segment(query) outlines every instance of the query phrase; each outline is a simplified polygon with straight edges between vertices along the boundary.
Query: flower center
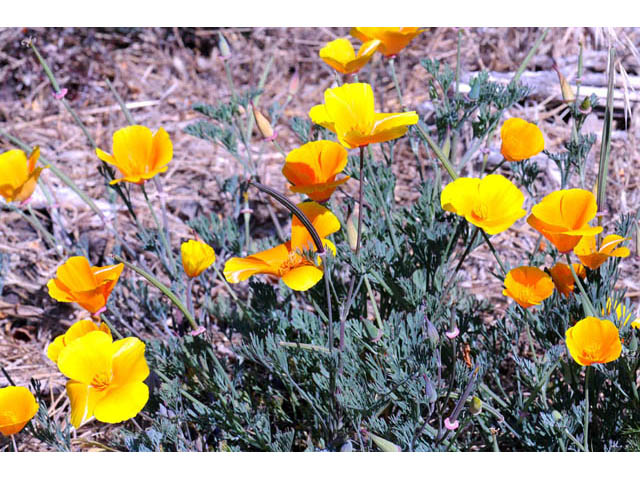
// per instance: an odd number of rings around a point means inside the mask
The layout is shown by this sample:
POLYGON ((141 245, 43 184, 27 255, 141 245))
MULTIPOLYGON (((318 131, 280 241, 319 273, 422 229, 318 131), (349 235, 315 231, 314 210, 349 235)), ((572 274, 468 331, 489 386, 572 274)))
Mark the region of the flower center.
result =
POLYGON ((295 251, 291 251, 293 252, 289 252, 288 258, 279 266, 278 271, 278 276, 281 277, 283 276, 291 270, 299 267, 308 265, 310 266, 314 264, 312 262, 295 251))
POLYGON ((91 382, 91 386, 97 390, 101 391, 109 386, 112 378, 112 375, 106 372, 97 373, 93 378, 91 382))

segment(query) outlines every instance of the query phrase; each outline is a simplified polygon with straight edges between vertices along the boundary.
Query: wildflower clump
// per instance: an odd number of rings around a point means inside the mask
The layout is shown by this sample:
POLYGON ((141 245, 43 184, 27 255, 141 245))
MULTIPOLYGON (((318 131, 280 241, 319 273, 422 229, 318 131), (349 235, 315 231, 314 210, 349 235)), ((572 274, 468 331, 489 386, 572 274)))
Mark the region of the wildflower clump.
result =
POLYGON ((8 202, 16 201, 21 202, 25 201, 31 196, 35 189, 39 177, 43 169, 42 167, 36 167, 40 152, 39 147, 35 147, 28 158, 22 150, 14 149, 0 154, 0 195, 8 202))

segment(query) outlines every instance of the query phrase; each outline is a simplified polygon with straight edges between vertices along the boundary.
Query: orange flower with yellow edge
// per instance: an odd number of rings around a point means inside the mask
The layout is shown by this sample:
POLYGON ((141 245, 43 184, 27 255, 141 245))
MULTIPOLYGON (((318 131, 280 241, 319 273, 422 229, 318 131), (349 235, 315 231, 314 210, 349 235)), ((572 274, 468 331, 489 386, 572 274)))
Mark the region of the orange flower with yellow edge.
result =
POLYGON ((61 302, 75 302, 93 314, 99 313, 106 305, 109 295, 115 286, 124 267, 122 263, 103 267, 91 266, 88 260, 81 256, 71 257, 56 270, 56 278, 50 280, 47 284, 48 290, 51 297, 61 302))
POLYGON ((526 215, 526 211, 522 207, 524 200, 524 196, 518 188, 509 180, 501 175, 487 175, 482 179, 461 177, 446 185, 441 194, 441 205, 444 210, 452 212, 464 217, 468 222, 482 229, 488 234, 496 234, 507 230, 516 221, 526 215))
POLYGON ((391 56, 395 55, 408 45, 412 39, 425 30, 415 27, 352 27, 350 34, 364 43, 374 40, 379 40, 381 43, 378 49, 384 56, 391 56))
POLYGON ((568 253, 575 247, 583 236, 590 235, 596 235, 602 231, 602 227, 592 227, 588 224, 595 216, 597 212, 597 206, 595 197, 591 192, 580 189, 569 189, 554 192, 544 197, 541 202, 535 205, 532 209, 531 213, 526 222, 543 235, 557 248, 560 253, 568 253))
POLYGON ((517 303, 524 308, 538 305, 544 300, 553 294, 554 286, 551 277, 537 267, 522 266, 513 269, 507 273, 504 282, 505 289, 503 291, 503 295, 511 297, 517 303))
POLYGON ((583 236, 573 250, 575 255, 579 258, 583 265, 593 270, 599 268, 608 258, 613 257, 623 258, 629 256, 631 251, 626 247, 618 247, 618 245, 627 239, 618 235, 608 235, 602 241, 599 250, 596 245, 596 236, 583 236))
POLYGON ((566 344, 572 357, 579 365, 588 366, 597 363, 606 363, 617 360, 621 354, 622 346, 619 336, 618 328, 610 320, 603 320, 593 317, 586 317, 578 322, 566 331, 566 344))
POLYGON ((213 264, 216 258, 214 249, 205 243, 194 240, 190 240, 181 244, 181 255, 183 267, 186 274, 191 278, 195 277, 199 275, 213 264))
MULTIPOLYGON (((575 282, 570 267, 566 264, 558 261, 549 271, 554 284, 559 293, 568 298, 573 293, 575 286, 575 282)), ((577 276, 581 279, 586 279, 586 269, 580 264, 574 263, 572 264, 577 276)))
POLYGON ((71 379, 65 384, 71 406, 71 424, 77 428, 93 416, 99 421, 107 423, 118 423, 134 417, 140 412, 147 402, 149 395, 148 387, 143 382, 149 374, 149 369, 144 356, 145 344, 135 337, 129 337, 113 342, 111 337, 102 331, 93 331, 72 342, 59 353, 58 366, 61 372, 71 379))
POLYGON ((338 186, 344 183, 350 178, 349 176, 336 180, 336 176, 346 168, 349 153, 338 143, 326 140, 320 140, 307 143, 298 148, 293 150, 287 155, 282 172, 292 185, 289 187, 292 192, 305 194, 314 201, 322 202, 328 200, 338 186))
MULTIPOLYGON (((282 279, 289 288, 299 291, 304 291, 314 286, 323 276, 323 269, 310 256, 316 249, 312 238, 302 223, 294 216, 292 220, 291 231, 291 240, 272 248, 244 258, 235 257, 228 260, 225 265, 224 272, 225 277, 229 283, 237 283, 243 281, 256 274, 266 274, 282 279)), ((298 205, 299 209, 308 217, 324 244, 335 254, 335 246, 326 237, 340 229, 340 224, 336 216, 326 208, 314 202, 306 202, 298 205)))
POLYGON ((39 406, 34 396, 26 387, 18 386, 8 386, 0 389, 0 433, 6 436, 14 435, 20 432, 30 420, 34 417, 38 410, 39 406))
POLYGON ((113 154, 111 155, 97 148, 96 153, 101 160, 116 167, 123 174, 122 178, 112 180, 109 184, 115 184, 124 181, 140 184, 158 174, 166 171, 173 155, 173 147, 169 135, 162 127, 154 135, 149 128, 139 125, 133 125, 120 129, 114 133, 112 147, 113 154))
POLYGON ((324 95, 325 103, 312 107, 309 113, 311 120, 315 123, 327 128, 336 134, 340 143, 348 148, 362 147, 372 143, 384 142, 401 137, 407 132, 408 126, 418 123, 418 116, 415 111, 394 113, 376 113, 373 91, 370 85, 366 83, 353 83, 325 90, 324 95))
MULTIPOLYGON (((615 306, 615 314, 619 325, 626 326, 633 317, 633 312, 630 311, 625 304, 620 301, 615 306)), ((606 307, 602 309, 602 315, 610 315, 612 311, 612 299, 607 297, 606 307)), ((637 318, 631 322, 631 327, 638 328, 637 324, 640 323, 640 318, 637 318)))
POLYGON ((322 60, 337 71, 343 74, 352 74, 357 72, 366 65, 381 43, 380 40, 372 40, 362 44, 356 56, 354 48, 350 41, 345 38, 339 38, 328 43, 319 51, 319 55, 322 60))
POLYGON ((102 331, 111 337, 111 332, 106 323, 102 323, 98 326, 91 319, 85 319, 74 323, 65 333, 65 334, 57 336, 54 340, 48 347, 46 352, 47 356, 52 362, 57 363, 61 351, 66 347, 76 340, 93 331, 102 331))
POLYGON ((0 196, 4 197, 7 203, 15 201, 21 202, 25 201, 31 196, 35 189, 39 176, 43 169, 42 167, 35 167, 40 154, 39 147, 35 147, 28 158, 25 153, 21 150, 16 149, 0 154, 0 196))
POLYGON ((505 121, 501 129, 501 137, 502 141, 501 152, 504 157, 507 161, 521 161, 532 157, 541 152, 544 148, 544 139, 541 131, 537 125, 528 122, 520 118, 511 118, 505 121))

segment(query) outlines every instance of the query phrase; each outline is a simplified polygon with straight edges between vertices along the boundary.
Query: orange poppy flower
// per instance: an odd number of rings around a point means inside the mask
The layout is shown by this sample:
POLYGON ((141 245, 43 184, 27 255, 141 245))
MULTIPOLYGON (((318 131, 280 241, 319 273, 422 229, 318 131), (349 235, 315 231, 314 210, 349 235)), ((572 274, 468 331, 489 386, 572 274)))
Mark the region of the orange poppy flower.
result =
POLYGON ((574 248, 574 252, 584 265, 593 270, 598 268, 610 257, 618 257, 623 258, 629 256, 630 252, 628 248, 624 247, 620 247, 616 248, 619 244, 627 239, 618 235, 608 235, 602 241, 601 247, 597 249, 595 236, 584 236, 574 248))
POLYGON ((501 175, 489 175, 482 179, 474 178, 459 178, 448 184, 441 193, 441 205, 444 210, 453 212, 461 216, 474 225, 482 229, 488 234, 495 234, 505 231, 516 221, 526 215, 526 211, 522 207, 525 197, 513 183, 501 175))
POLYGON ((8 151, 0 155, 0 196, 4 197, 7 203, 15 201, 22 202, 28 199, 34 191, 40 174, 43 168, 35 166, 39 157, 39 147, 35 147, 31 153, 28 159, 23 151, 16 149, 8 151))
POLYGON ((291 151, 287 156, 282 172, 292 185, 288 188, 293 192, 306 194, 314 201, 322 202, 328 200, 337 187, 347 181, 350 177, 348 176, 339 180, 335 178, 346 167, 348 159, 348 152, 340 145, 326 139, 307 143, 298 148, 291 151))
MULTIPOLYGON (((228 260, 225 265, 224 272, 225 277, 229 283, 237 283, 243 281, 256 274, 266 274, 281 278, 289 288, 299 291, 304 291, 314 286, 323 277, 323 269, 310 258, 310 253, 315 252, 316 248, 307 230, 301 222, 294 216, 292 220, 291 233, 291 240, 272 248, 244 258, 235 257, 228 260)), ((307 202, 297 205, 309 219, 317 231, 324 244, 335 253, 335 245, 324 238, 340 229, 340 223, 334 214, 324 207, 314 202, 307 202)))
POLYGON ((349 33, 363 42, 368 42, 372 40, 379 40, 382 44, 377 48, 384 56, 391 56, 395 55, 408 45, 411 40, 424 31, 416 27, 353 27, 349 33))
POLYGON ((114 133, 112 146, 113 156, 97 148, 96 153, 101 160, 118 168, 124 177, 110 181, 111 185, 124 181, 140 184, 160 173, 164 172, 168 169, 167 164, 171 161, 173 154, 173 147, 169 135, 162 127, 153 135, 149 128, 139 125, 133 125, 120 129, 114 133))
POLYGON ((520 118, 511 118, 505 121, 501 129, 501 137, 502 141, 501 152, 504 157, 507 161, 521 161, 532 157, 541 152, 544 148, 544 139, 541 131, 537 125, 528 122, 520 118))
POLYGON ((322 60, 337 71, 343 74, 352 74, 357 72, 366 65, 381 43, 380 40, 372 40, 362 44, 356 56, 354 48, 350 41, 344 38, 340 38, 327 43, 319 52, 319 55, 322 60))
POLYGON ((554 289, 554 285, 551 277, 537 267, 522 266, 513 269, 505 276, 503 295, 511 297, 517 303, 524 308, 540 304, 545 299, 552 295, 554 289))
POLYGON ((566 331, 566 344, 572 357, 579 365, 588 366, 597 363, 606 363, 617 360, 621 353, 622 347, 617 327, 610 320, 603 320, 593 317, 586 317, 578 322, 566 331))
POLYGON ((0 433, 6 436, 18 434, 35 415, 39 408, 34 396, 26 387, 18 386, 8 386, 0 389, 0 433))
POLYGON ((354 148, 391 140, 402 136, 406 133, 408 126, 418 123, 418 116, 415 111, 394 113, 375 113, 373 90, 368 83, 352 83, 325 90, 324 95, 325 103, 312 107, 309 114, 312 121, 336 133, 340 143, 347 148, 354 148))
MULTIPOLYGON (((568 298, 573 292, 575 287, 575 282, 569 266, 561 262, 557 262, 549 271, 554 284, 559 293, 568 298)), ((578 277, 582 279, 586 278, 586 271, 582 264, 574 263, 572 265, 578 277)))
POLYGON ((191 278, 198 276, 205 270, 214 263, 216 258, 214 249, 205 243, 194 240, 190 240, 181 244, 181 256, 184 270, 187 275, 191 278))
POLYGON ((596 199, 591 192, 580 189, 568 189, 554 192, 544 197, 541 202, 532 207, 531 215, 527 218, 527 223, 547 238, 557 248, 560 253, 568 253, 577 245, 581 237, 587 235, 596 235, 602 231, 602 227, 592 227, 587 223, 595 217, 597 210, 596 199))
POLYGON ((70 257, 56 272, 57 278, 51 279, 47 284, 50 296, 61 302, 75 302, 93 314, 99 313, 106 305, 108 297, 115 286, 124 267, 123 263, 101 267, 91 266, 86 258, 81 256, 70 257))
POLYGON ((65 333, 65 334, 57 336, 52 343, 48 346, 46 354, 49 359, 55 363, 57 363, 60 354, 62 350, 76 340, 93 331, 102 331, 111 337, 111 332, 106 323, 102 323, 98 326, 91 319, 85 319, 74 323, 65 333))

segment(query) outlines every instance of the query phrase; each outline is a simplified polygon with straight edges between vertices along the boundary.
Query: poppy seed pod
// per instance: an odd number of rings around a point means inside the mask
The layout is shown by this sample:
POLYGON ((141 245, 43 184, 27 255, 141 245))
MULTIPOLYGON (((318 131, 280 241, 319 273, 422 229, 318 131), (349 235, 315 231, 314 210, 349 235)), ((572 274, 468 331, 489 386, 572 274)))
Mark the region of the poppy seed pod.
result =
POLYGON ((268 119, 260 112, 256 106, 252 103, 251 105, 257 128, 264 139, 269 141, 275 139, 275 133, 268 119))
POLYGON ((481 399, 477 396, 473 396, 469 408, 470 413, 474 416, 475 416, 479 415, 482 411, 483 404, 481 399))

